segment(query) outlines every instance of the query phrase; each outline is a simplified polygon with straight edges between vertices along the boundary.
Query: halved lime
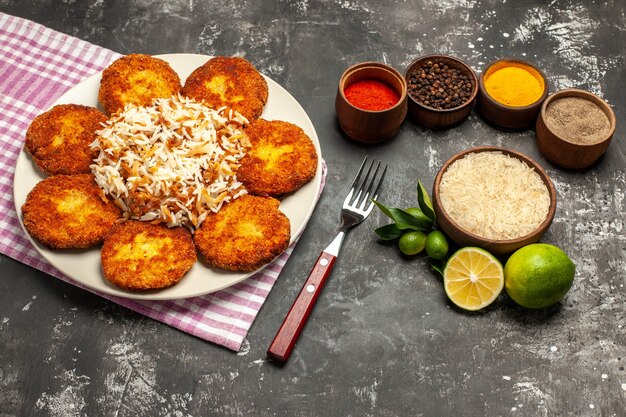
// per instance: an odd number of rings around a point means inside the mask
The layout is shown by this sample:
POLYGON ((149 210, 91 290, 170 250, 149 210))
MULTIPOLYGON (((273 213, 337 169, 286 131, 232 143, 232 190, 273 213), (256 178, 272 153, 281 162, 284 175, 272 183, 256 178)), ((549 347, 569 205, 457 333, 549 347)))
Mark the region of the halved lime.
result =
POLYGON ((479 310, 493 303, 501 292, 504 285, 504 273, 502 265, 495 256, 484 250, 476 247, 464 247, 453 254, 448 261, 443 273, 444 287, 446 294, 455 305, 466 310, 479 310))

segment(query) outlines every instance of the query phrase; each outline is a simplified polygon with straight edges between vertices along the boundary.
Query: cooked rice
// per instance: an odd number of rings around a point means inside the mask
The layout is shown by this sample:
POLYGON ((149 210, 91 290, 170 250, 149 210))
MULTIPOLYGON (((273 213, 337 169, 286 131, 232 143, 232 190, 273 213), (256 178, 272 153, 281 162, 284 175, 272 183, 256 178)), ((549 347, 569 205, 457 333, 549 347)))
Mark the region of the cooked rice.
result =
POLYGON ((165 99, 156 99, 151 106, 142 107, 127 105, 123 112, 113 115, 102 129, 97 132, 98 136, 90 148, 100 151, 91 168, 97 182, 124 212, 126 218, 166 223, 170 227, 182 225, 192 229, 198 227, 210 212, 217 212, 223 204, 246 193, 245 189, 237 179, 236 172, 250 145, 242 127, 249 122, 243 115, 226 108, 215 110, 180 95, 165 99))

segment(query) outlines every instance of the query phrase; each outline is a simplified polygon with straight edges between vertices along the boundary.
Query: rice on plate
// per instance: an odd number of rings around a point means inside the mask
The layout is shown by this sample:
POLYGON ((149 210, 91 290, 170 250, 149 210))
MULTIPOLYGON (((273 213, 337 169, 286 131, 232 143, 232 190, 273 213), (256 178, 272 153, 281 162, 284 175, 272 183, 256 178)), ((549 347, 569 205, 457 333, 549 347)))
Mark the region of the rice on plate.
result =
POLYGON ((111 117, 90 147, 100 152, 91 167, 97 183, 115 202, 124 212, 125 217, 145 221, 162 221, 170 227, 185 226, 191 229, 199 227, 209 213, 219 211, 222 205, 247 193, 241 182, 237 181, 236 172, 250 145, 242 127, 249 122, 242 115, 225 107, 213 110, 191 99, 179 95, 155 100, 152 105, 143 107, 127 105, 124 111, 111 117))

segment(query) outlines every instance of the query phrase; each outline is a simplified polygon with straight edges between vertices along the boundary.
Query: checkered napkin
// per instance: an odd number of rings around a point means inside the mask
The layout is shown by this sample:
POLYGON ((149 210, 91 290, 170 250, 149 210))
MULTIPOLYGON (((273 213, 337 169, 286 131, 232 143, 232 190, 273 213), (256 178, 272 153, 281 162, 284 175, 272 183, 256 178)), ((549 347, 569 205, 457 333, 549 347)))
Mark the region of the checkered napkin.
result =
MULTIPOLYGON (((62 274, 41 257, 24 234, 15 211, 12 186, 16 160, 24 142, 24 135, 32 119, 49 108, 56 99, 79 82, 104 68, 120 55, 111 51, 52 30, 30 21, 0 13, 0 219, 0 252, 8 256, 72 284, 79 285, 62 274)), ((238 352, 250 327, 293 249, 295 241, 285 253, 259 273, 227 289, 203 296, 180 300, 162 301, 138 301, 99 294, 103 297, 145 315, 201 338, 238 352)))

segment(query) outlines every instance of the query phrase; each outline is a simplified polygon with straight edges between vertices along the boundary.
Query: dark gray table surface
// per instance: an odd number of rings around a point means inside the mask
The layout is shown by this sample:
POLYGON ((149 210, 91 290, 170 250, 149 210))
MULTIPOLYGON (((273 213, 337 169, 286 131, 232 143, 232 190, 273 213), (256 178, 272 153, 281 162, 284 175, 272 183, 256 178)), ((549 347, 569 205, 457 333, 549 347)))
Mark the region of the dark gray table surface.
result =
POLYGON ((238 353, 207 343, 4 257, 0 256, 0 416, 483 416, 626 416, 625 272, 626 268, 626 146, 624 134, 624 55, 626 51, 626 4, 622 1, 461 0, 367 1, 342 0, 258 1, 65 1, 1 0, 0 11, 36 21, 51 28, 122 53, 199 53, 211 55, 242 55, 285 88, 301 103, 315 126, 328 167, 327 186, 305 232, 247 336, 243 349, 238 353), (341 202, 350 179, 364 155, 373 155, 391 165, 380 200, 395 206, 415 206, 415 181, 419 177, 429 188, 441 164, 455 152, 477 145, 497 145, 522 151, 537 160, 547 171, 557 187, 558 205, 554 222, 542 241, 562 246, 578 267, 573 288, 562 302, 543 311, 519 309, 504 293, 492 307, 470 315, 450 306, 439 279, 429 271, 425 258, 404 259, 394 247, 379 243, 372 230, 386 221, 378 211, 350 233, 334 271, 288 364, 281 368, 268 362, 264 353, 317 256, 336 230, 341 202), (514 133, 493 129, 474 113, 462 126, 439 132, 424 130, 407 120, 394 140, 373 147, 346 140, 337 126, 333 105, 339 76, 349 65, 368 60, 386 62, 402 71, 415 57, 430 53, 445 53, 465 59, 478 73, 493 59, 511 56, 534 61, 546 72, 552 90, 570 87, 584 88, 603 96, 615 109, 619 126, 606 157, 586 172, 567 172, 549 164, 537 151, 533 130, 514 133))

